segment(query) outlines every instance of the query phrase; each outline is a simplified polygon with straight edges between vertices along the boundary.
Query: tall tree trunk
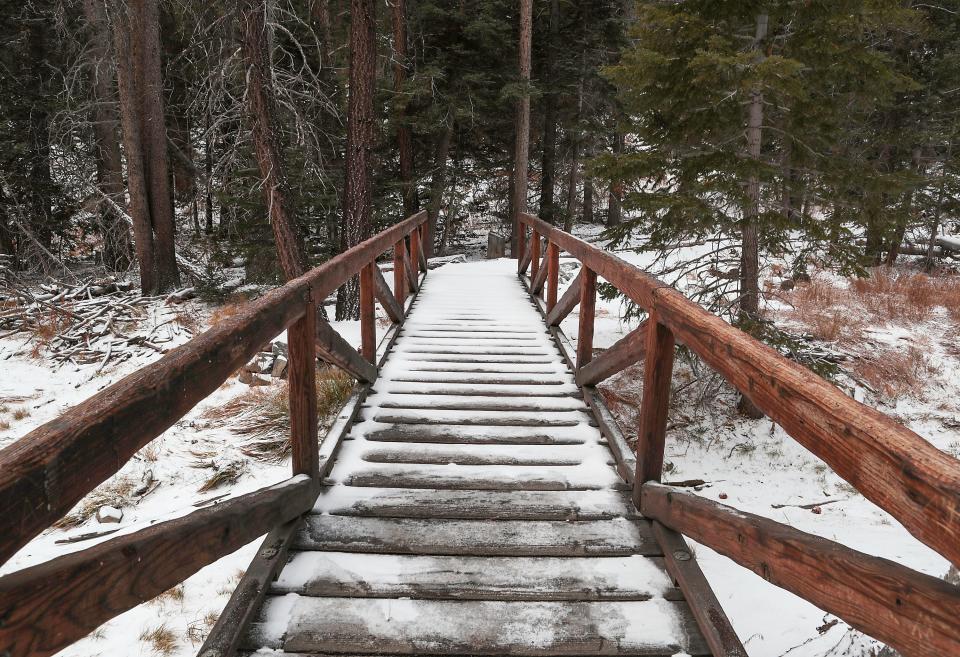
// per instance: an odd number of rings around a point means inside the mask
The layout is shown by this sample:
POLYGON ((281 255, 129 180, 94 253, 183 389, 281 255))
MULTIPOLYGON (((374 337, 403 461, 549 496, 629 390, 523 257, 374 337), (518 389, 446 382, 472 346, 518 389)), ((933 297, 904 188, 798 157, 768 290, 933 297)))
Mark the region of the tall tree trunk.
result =
POLYGON ((453 119, 449 118, 439 137, 436 148, 433 166, 429 204, 427 209, 428 215, 427 229, 423 241, 423 247, 427 258, 431 257, 434 253, 436 233, 448 168, 447 163, 454 130, 453 119))
MULTIPOLYGON (((374 0, 351 0, 349 87, 344 197, 343 202, 344 228, 341 239, 342 248, 346 250, 368 238, 372 234, 371 215, 371 187, 370 172, 374 130, 374 92, 376 69, 376 29, 374 0)), ((359 318, 359 283, 354 276, 344 287, 338 298, 336 317, 339 320, 359 318)))
POLYGON ((532 23, 532 0, 520 0, 519 53, 519 80, 523 88, 517 106, 515 129, 515 150, 513 180, 511 224, 512 222, 511 255, 515 258, 519 257, 519 214, 525 212, 527 208, 530 108, 529 90, 531 67, 532 23))
MULTIPOLYGON (((758 223, 760 207, 760 181, 757 172, 752 172, 748 178, 746 189, 746 202, 742 212, 741 243, 740 288, 739 310, 741 322, 749 324, 759 317, 759 256, 758 223)), ((763 94, 759 89, 754 89, 748 106, 747 129, 747 154, 755 166, 759 163, 762 150, 763 94)), ((763 59, 762 42, 766 39, 768 26, 768 16, 760 13, 756 19, 756 28, 754 44, 755 55, 754 60, 758 65, 763 59)), ((747 417, 758 419, 764 416, 762 412, 747 396, 742 395, 738 407, 739 411, 747 417)))
MULTIPOLYGON (((913 211, 913 205, 915 190, 910 190, 905 193, 903 201, 903 209, 899 218, 896 223, 895 228, 888 247, 885 262, 886 266, 893 266, 898 258, 906 231, 911 222, 911 215, 913 211)), ((913 149, 912 156, 912 162, 920 178, 926 174, 922 159, 922 149, 918 146, 913 149)))
MULTIPOLYGON (((608 190, 607 226, 610 227, 620 224, 622 220, 622 208, 621 201, 623 190, 623 182, 617 179, 610 181, 610 186, 608 190)), ((622 131, 618 130, 614 135, 613 148, 613 152, 618 155, 623 152, 625 145, 625 137, 622 131)))
POLYGON ((943 161, 937 200, 932 220, 924 266, 926 272, 931 272, 934 266, 934 252, 936 245, 936 239, 939 231, 946 191, 946 181, 948 176, 948 172, 952 157, 952 153, 953 141, 948 141, 946 152, 943 161))
MULTIPOLYGON (((552 86, 548 86, 544 101, 544 127, 542 153, 542 171, 539 216, 545 221, 552 224, 555 220, 555 184, 557 164, 556 160, 557 124, 557 94, 552 86)), ((547 78, 549 80, 555 79, 556 75, 557 42, 559 37, 559 0, 550 0, 550 9, 547 78)))
POLYGON ((439 250, 439 254, 443 256, 447 255, 449 242, 456 228, 457 216, 456 205, 457 174, 460 171, 459 148, 455 148, 453 156, 452 177, 449 189, 449 198, 446 218, 443 225, 443 230, 440 241, 439 250))
MULTIPOLYGON (((583 181, 582 222, 585 224, 591 224, 595 222, 594 203, 594 183, 592 177, 585 171, 583 181)), ((584 156, 588 158, 593 154, 589 149, 584 156)))
POLYGON ((205 218, 205 234, 211 235, 213 231, 213 151, 215 147, 215 136, 212 131, 212 123, 209 109, 206 118, 206 136, 204 148, 204 188, 205 206, 204 210, 205 218))
MULTIPOLYGON (((748 178, 746 189, 746 203, 743 209, 742 218, 740 284, 740 299, 739 306, 741 315, 756 320, 759 310, 759 261, 758 222, 760 207, 760 181, 757 173, 753 171, 748 178)), ((750 102, 748 106, 747 136, 747 154, 754 164, 759 163, 762 145, 763 103, 763 94, 758 88, 751 93, 750 102)), ((760 13, 756 19, 756 28, 754 44, 755 56, 755 63, 759 64, 764 58, 762 43, 766 38, 768 26, 768 16, 760 13)))
POLYGON ((414 182, 414 167, 412 134, 410 126, 406 123, 407 115, 403 89, 407 76, 408 63, 405 0, 392 0, 392 16, 394 59, 393 66, 394 88, 394 116, 396 123, 399 157, 400 180, 402 188, 403 209, 405 217, 411 216, 418 211, 417 191, 414 182))
POLYGON ((583 102, 585 67, 585 58, 578 86, 578 101, 577 112, 571 132, 570 158, 570 165, 567 183, 567 192, 566 207, 564 219, 564 230, 569 233, 573 230, 577 196, 578 178, 580 164, 579 159, 581 135, 579 124, 583 107, 583 102))
POLYGON ((290 211, 288 185, 280 152, 279 139, 274 129, 276 100, 271 72, 267 21, 269 0, 240 0, 238 6, 242 35, 242 50, 247 72, 247 95, 252 123, 253 144, 263 183, 262 187, 276 245, 280 266, 287 281, 297 277, 305 271, 306 262, 302 242, 290 211))
MULTIPOLYGON (((38 240, 46 250, 50 250, 55 229, 53 224, 51 188, 52 184, 50 165, 50 117, 47 103, 37 103, 31 109, 29 117, 30 169, 30 186, 27 198, 30 209, 29 221, 38 240)), ((29 37, 28 42, 30 64, 38 70, 44 70, 47 66, 47 41, 48 25, 46 20, 35 20, 28 23, 29 37)), ((38 76, 35 81, 41 88, 41 92, 44 96, 48 95, 46 76, 38 76)))
POLYGON ((120 117, 115 103, 114 68, 106 10, 103 0, 83 0, 83 10, 89 34, 90 56, 93 64, 91 86, 94 100, 93 121, 95 143, 94 148, 99 190, 109 201, 99 202, 100 224, 103 243, 103 257, 105 266, 115 271, 126 270, 131 261, 130 227, 116 209, 125 203, 121 153, 118 139, 120 132, 120 117))
POLYGON ((167 291, 180 285, 175 253, 175 225, 170 180, 166 130, 164 121, 157 0, 130 0, 129 4, 116 2, 117 16, 114 22, 114 39, 118 65, 117 73, 127 165, 130 204, 137 254, 140 261, 142 290, 148 293, 167 291))

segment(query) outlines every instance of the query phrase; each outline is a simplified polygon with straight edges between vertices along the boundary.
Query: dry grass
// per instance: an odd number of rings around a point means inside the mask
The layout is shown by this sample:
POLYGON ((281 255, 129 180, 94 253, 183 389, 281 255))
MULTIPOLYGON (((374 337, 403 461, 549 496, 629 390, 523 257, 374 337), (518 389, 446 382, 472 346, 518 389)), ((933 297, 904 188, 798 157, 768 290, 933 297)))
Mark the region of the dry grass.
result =
POLYGON ((891 349, 885 350, 870 358, 859 359, 852 368, 855 376, 868 385, 878 394, 889 400, 895 400, 906 394, 920 394, 925 386, 929 384, 930 377, 937 375, 940 371, 932 362, 926 353, 915 347, 911 346, 905 349, 891 349))
POLYGON ((193 646, 197 646, 205 641, 210 631, 216 623, 219 617, 216 612, 210 611, 201 619, 196 620, 190 623, 187 628, 187 637, 193 646))
POLYGON ((178 645, 175 634, 166 625, 162 624, 151 630, 144 630, 139 637, 141 641, 148 643, 155 654, 165 656, 170 655, 174 653, 178 645))
POLYGON ((209 325, 214 326, 239 314, 250 302, 250 298, 243 294, 233 294, 227 298, 223 304, 214 309, 211 313, 209 320, 209 325))
POLYGON ((18 421, 26 418, 31 415, 30 411, 26 407, 21 407, 14 410, 12 414, 13 419, 18 421))
MULTIPOLYGON (((282 460, 290 454, 289 431, 289 407, 288 386, 286 381, 279 384, 250 388, 225 404, 207 410, 202 417, 206 419, 230 423, 234 432, 249 439, 240 450, 245 454, 262 461, 277 462, 282 460)), ((353 379, 336 368, 328 367, 317 371, 317 399, 318 415, 326 423, 342 406, 349 396, 353 386, 353 379)))
POLYGON ((154 601, 162 603, 167 602, 183 603, 185 596, 185 588, 183 584, 180 584, 162 593, 155 598, 154 601))
POLYGON ((183 308, 178 310, 173 318, 173 322, 187 330, 190 334, 195 336, 201 332, 202 328, 202 322, 197 314, 186 308, 183 308))
POLYGON ((0 430, 6 430, 10 429, 11 426, 9 422, 5 420, 0 420, 0 430))
POLYGON ((60 519, 53 526, 61 529, 65 529, 80 526, 96 514, 100 507, 107 505, 120 509, 131 506, 131 494, 135 490, 137 482, 130 477, 122 476, 114 480, 106 482, 93 491, 84 499, 76 510, 60 519))
POLYGON ((893 322, 919 322, 929 320, 938 307, 944 307, 955 322, 960 322, 960 277, 931 277, 921 273, 882 267, 873 270, 868 278, 852 278, 846 287, 822 277, 815 276, 809 283, 802 283, 784 297, 793 307, 791 317, 805 326, 815 338, 848 346, 862 341, 864 331, 868 325, 883 325, 893 322))
POLYGON ((207 468, 212 468, 215 473, 203 483, 198 490, 200 492, 207 492, 221 486, 233 484, 237 482, 246 470, 246 464, 242 461, 234 461, 224 464, 219 464, 215 462, 199 462, 192 467, 207 468))

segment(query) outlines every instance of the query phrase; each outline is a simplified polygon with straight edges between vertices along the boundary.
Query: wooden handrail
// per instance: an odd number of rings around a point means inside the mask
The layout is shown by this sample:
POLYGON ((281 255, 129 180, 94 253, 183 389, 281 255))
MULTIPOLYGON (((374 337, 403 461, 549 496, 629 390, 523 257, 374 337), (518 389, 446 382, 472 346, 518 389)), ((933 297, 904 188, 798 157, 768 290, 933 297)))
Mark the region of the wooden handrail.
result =
POLYGON ((34 657, 51 655, 89 633, 104 622, 164 592, 214 561, 236 550, 279 525, 309 510, 319 490, 318 483, 305 476, 299 476, 280 484, 227 500, 179 518, 157 524, 137 532, 106 541, 84 551, 68 555, 4 576, 0 582, 0 654, 34 657))
POLYGON ((648 482, 641 487, 641 510, 644 515, 678 531, 730 558, 774 584, 790 591, 910 657, 941 657, 960 654, 960 588, 934 577, 919 573, 889 560, 865 554, 763 517, 739 511, 696 495, 648 482))
POLYGON ((520 220, 575 257, 646 310, 655 314, 658 322, 732 384, 792 436, 870 500, 894 516, 912 534, 955 564, 960 566, 960 462, 885 415, 853 399, 822 378, 700 307, 666 284, 612 254, 595 247, 532 216, 523 214, 520 220))
MULTIPOLYGON (((303 317, 310 304, 325 297, 428 219, 424 211, 399 223, 263 296, 232 318, 226 320, 144 368, 128 376, 24 436, 0 452, 0 562, 6 561, 22 546, 61 517, 93 489, 120 469, 137 451, 166 430, 250 359, 265 343, 303 317)), ((301 435, 309 437, 311 430, 307 425, 301 435)))

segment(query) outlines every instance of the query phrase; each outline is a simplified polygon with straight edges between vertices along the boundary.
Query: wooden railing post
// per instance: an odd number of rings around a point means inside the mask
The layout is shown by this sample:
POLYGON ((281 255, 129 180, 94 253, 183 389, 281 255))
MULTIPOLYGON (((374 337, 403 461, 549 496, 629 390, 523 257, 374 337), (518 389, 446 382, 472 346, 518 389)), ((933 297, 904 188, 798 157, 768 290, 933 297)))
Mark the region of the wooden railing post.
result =
POLYGON ((360 300, 361 344, 361 355, 368 361, 375 364, 376 360, 376 333, 374 287, 374 273, 373 268, 377 266, 375 261, 364 267, 360 273, 360 300))
POLYGON ((290 423, 290 437, 292 449, 292 470, 294 475, 305 474, 315 479, 319 474, 317 398, 316 389, 316 365, 315 344, 317 307, 313 299, 308 297, 304 316, 288 329, 288 354, 289 362, 288 385, 290 423))
POLYGON ((526 240, 527 228, 525 223, 521 220, 518 227, 518 237, 516 238, 516 254, 514 254, 518 261, 518 269, 522 274, 522 264, 524 260, 526 245, 526 240))
POLYGON ((407 282, 404 267, 404 251, 405 247, 404 240, 402 239, 394 245, 394 295, 402 308, 405 303, 407 282))
POLYGON ((559 278, 559 246, 555 243, 549 240, 547 248, 547 294, 546 307, 548 314, 557 303, 559 278))
POLYGON ((414 273, 419 277, 419 272, 421 271, 419 254, 420 252, 420 236, 419 227, 415 227, 411 232, 410 237, 410 259, 414 273))
POLYGON ((661 481, 665 444, 665 438, 670 398, 675 342, 673 333, 659 321, 656 311, 651 310, 647 324, 646 339, 646 354, 644 368, 644 382, 637 441, 637 468, 634 484, 633 499, 639 509, 641 488, 646 481, 661 481))
POLYGON ((581 272, 582 276, 580 287, 580 307, 576 367, 580 369, 592 360, 595 316, 596 290, 596 273, 583 264, 581 272))
POLYGON ((532 230, 531 247, 531 271, 530 280, 532 281, 536 279, 540 266, 541 252, 540 237, 537 230, 532 230))

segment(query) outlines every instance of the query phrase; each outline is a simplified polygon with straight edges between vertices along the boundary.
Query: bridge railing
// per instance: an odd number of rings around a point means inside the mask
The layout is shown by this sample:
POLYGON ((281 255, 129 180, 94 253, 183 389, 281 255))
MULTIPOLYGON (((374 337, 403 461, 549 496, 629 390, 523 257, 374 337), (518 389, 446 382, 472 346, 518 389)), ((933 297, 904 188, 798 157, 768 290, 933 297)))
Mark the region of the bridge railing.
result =
POLYGON ((212 562, 309 510, 319 493, 320 479, 315 368, 317 355, 345 369, 361 383, 371 383, 377 377, 374 299, 378 299, 396 325, 404 321, 406 293, 417 290, 420 272, 427 269, 420 235, 428 215, 422 211, 261 297, 237 314, 38 428, 0 452, 0 564, 71 510, 85 495, 119 470, 134 454, 184 416, 285 328, 288 332, 289 362, 288 379, 293 477, 277 485, 234 498, 0 578, 0 655, 31 656, 50 655, 89 633, 103 622, 165 591, 212 562), (361 350, 360 354, 317 315, 317 304, 358 272, 360 276, 361 350), (390 289, 374 260, 390 248, 394 254, 394 293, 390 289))
POLYGON ((960 588, 885 559, 871 556, 763 517, 757 516, 660 484, 675 343, 686 345, 809 451, 815 454, 863 495, 897 519, 912 535, 960 567, 960 462, 885 415, 853 399, 817 375, 693 303, 671 287, 626 262, 532 216, 521 215, 520 276, 530 267, 530 292, 535 295, 545 293, 547 324, 555 328, 579 303, 580 307, 575 377, 580 385, 591 386, 644 358, 644 380, 637 443, 636 470, 632 477, 634 502, 646 516, 709 547, 907 655, 938 656, 960 653, 960 588), (592 354, 597 276, 606 280, 648 313, 648 320, 595 359, 592 354), (582 262, 581 272, 558 299, 560 249, 582 262), (541 254, 541 237, 547 241, 546 251, 541 254))

